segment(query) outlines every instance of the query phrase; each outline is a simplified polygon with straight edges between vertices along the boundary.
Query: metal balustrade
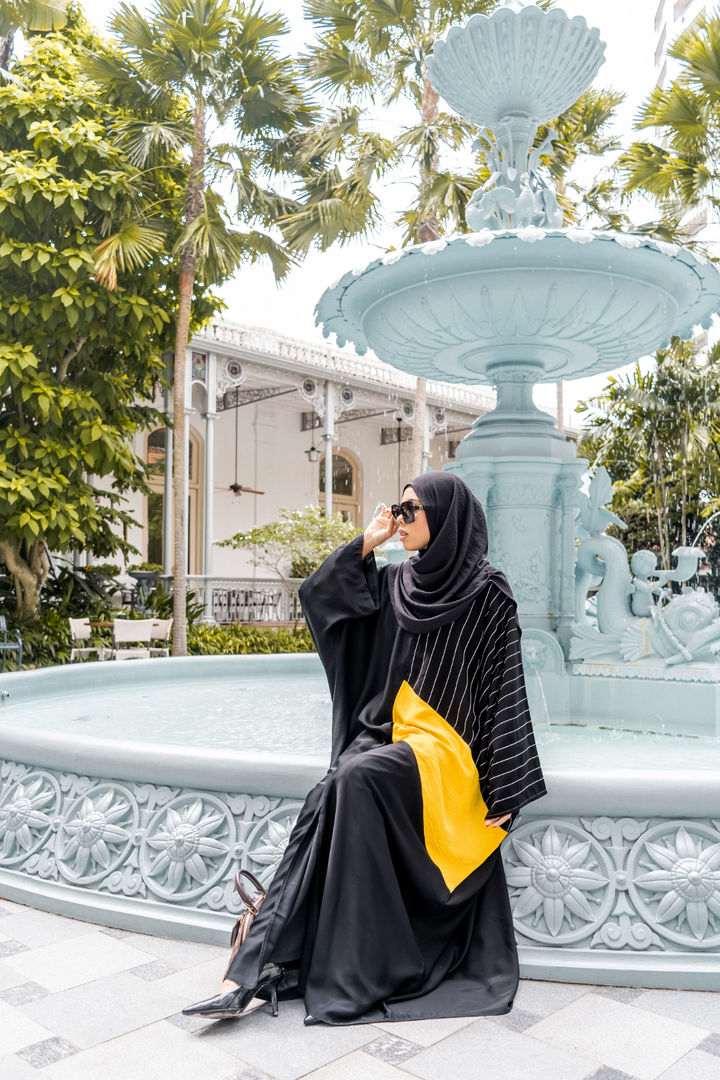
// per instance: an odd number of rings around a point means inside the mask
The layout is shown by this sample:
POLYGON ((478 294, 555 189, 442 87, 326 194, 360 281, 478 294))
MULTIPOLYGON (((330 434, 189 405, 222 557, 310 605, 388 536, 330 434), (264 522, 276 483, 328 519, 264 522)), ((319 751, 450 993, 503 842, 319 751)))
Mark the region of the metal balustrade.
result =
MULTIPOLYGON (((302 579, 292 579, 290 588, 282 581, 275 579, 252 579, 199 575, 187 575, 187 588, 205 608, 205 620, 219 623, 294 622, 303 617, 297 591, 302 579)), ((172 591, 173 577, 162 576, 163 584, 168 591, 172 591)))

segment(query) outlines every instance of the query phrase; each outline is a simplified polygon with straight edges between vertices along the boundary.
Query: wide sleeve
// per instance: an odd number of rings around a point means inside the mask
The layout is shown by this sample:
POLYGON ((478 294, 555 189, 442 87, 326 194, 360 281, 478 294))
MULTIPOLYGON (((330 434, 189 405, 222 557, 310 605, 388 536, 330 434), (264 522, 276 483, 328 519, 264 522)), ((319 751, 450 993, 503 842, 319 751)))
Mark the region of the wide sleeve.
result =
POLYGON ((478 722, 479 745, 476 750, 482 796, 492 817, 518 812, 522 807, 547 793, 535 742, 525 687, 518 621, 514 602, 490 584, 496 595, 492 597, 491 614, 484 627, 475 701, 475 711, 478 722))
POLYGON ((363 536, 359 535, 348 543, 335 550, 303 583, 298 591, 305 619, 322 656, 328 634, 341 621, 354 618, 361 618, 375 612, 379 605, 378 572, 374 552, 362 559, 363 536))
POLYGON ((359 536, 331 554, 299 589, 303 612, 326 673, 333 702, 333 763, 362 730, 360 715, 367 704, 383 690, 386 683, 397 627, 387 591, 387 570, 378 571, 374 553, 362 559, 363 536, 359 536))

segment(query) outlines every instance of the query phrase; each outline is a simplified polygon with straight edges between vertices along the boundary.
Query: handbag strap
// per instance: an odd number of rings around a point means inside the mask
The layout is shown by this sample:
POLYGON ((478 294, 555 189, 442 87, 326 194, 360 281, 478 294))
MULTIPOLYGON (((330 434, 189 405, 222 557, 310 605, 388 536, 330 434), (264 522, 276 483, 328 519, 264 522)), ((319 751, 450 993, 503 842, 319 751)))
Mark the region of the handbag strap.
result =
POLYGON ((234 881, 236 890, 247 907, 252 913, 257 916, 260 905, 267 895, 266 891, 261 883, 253 873, 245 869, 239 869, 236 874, 234 881), (250 897, 246 890, 242 881, 243 877, 247 878, 257 891, 259 895, 253 898, 250 897))

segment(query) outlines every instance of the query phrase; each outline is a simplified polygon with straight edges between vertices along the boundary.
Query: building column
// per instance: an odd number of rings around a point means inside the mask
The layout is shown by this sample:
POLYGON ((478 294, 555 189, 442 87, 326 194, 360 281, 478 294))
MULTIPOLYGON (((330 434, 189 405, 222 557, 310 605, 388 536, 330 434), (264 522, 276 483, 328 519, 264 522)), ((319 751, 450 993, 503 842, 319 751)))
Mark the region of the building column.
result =
POLYGON ((431 407, 426 405, 424 409, 422 418, 424 426, 423 431, 423 439, 422 462, 421 475, 430 470, 431 446, 431 407))
POLYGON ((325 405, 324 430, 323 437, 325 441, 325 509, 327 518, 333 513, 333 444, 335 440, 335 385, 333 381, 328 379, 325 383, 325 405))
POLYGON ((212 595, 212 581, 207 579, 213 574, 214 501, 214 426, 219 414, 215 411, 217 394, 216 383, 217 356, 209 353, 206 364, 206 398, 207 410, 204 415, 206 423, 205 444, 205 474, 203 570, 205 576, 204 591, 205 607, 203 622, 214 623, 212 595))
MULTIPOLYGON (((173 433, 172 427, 165 427, 165 458, 163 512, 163 574, 172 576, 174 559, 173 550, 173 530, 174 526, 173 515, 173 433)), ((172 420, 172 388, 165 391, 165 412, 172 420)), ((165 587, 169 591, 170 585, 166 580, 165 587)))

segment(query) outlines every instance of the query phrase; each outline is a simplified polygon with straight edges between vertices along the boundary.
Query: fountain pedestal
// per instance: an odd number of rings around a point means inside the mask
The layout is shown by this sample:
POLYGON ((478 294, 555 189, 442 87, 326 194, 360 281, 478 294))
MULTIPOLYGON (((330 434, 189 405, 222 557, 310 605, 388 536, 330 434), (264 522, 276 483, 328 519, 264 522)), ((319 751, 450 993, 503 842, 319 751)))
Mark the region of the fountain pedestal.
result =
POLYGON ((535 406, 532 387, 543 370, 541 365, 505 363, 496 370, 497 407, 478 419, 457 451, 455 462, 446 467, 464 480, 486 508, 490 541, 489 560, 506 574, 513 586, 522 628, 557 633, 566 654, 574 609, 575 569, 575 522, 578 506, 579 481, 587 463, 576 458, 574 445, 559 431, 552 417, 535 406))

